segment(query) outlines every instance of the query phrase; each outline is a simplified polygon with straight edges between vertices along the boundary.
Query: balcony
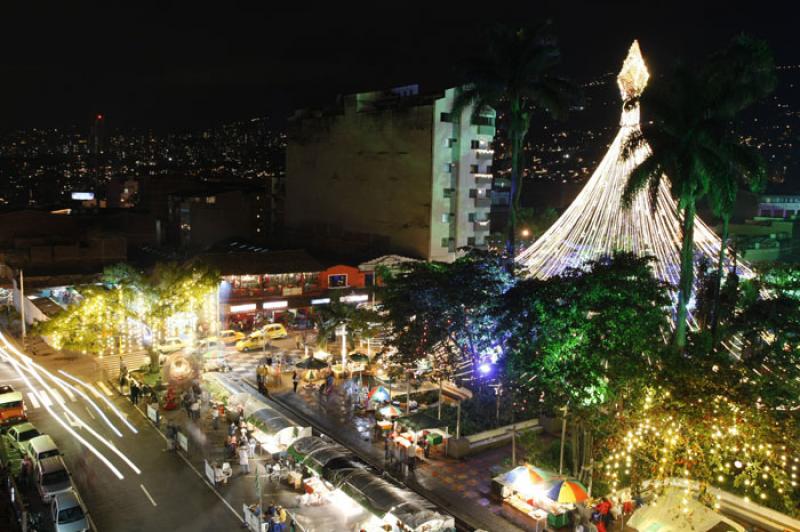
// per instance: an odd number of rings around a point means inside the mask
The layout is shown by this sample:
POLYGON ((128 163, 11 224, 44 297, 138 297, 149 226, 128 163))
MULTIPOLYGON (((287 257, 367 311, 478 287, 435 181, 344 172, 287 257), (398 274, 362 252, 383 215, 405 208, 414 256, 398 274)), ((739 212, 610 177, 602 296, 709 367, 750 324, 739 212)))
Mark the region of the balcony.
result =
POLYGON ((481 185, 481 184, 486 185, 491 185, 493 178, 493 174, 489 173, 474 173, 472 174, 475 179, 476 184, 481 185))
POLYGON ((492 160, 494 153, 494 149, 487 149, 479 148, 474 150, 478 160, 492 160))
POLYGON ((476 207, 486 208, 491 207, 492 200, 488 197, 482 196, 477 196, 475 197, 474 198, 474 203, 476 207))
POLYGON ((487 218, 487 220, 477 220, 473 222, 473 229, 475 233, 485 233, 489 232, 490 226, 490 222, 487 218))
POLYGON ((496 130, 494 125, 477 125, 477 133, 480 135, 486 135, 494 137, 496 130))

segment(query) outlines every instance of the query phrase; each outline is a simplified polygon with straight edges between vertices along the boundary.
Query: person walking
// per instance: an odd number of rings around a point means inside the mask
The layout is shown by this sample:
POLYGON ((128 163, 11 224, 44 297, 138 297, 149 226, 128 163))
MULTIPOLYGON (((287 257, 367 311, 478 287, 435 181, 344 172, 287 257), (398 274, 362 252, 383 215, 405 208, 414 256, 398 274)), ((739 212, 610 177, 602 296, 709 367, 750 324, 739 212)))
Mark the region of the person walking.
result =
POLYGON ((262 370, 261 371, 262 366, 259 365, 256 370, 257 390, 258 388, 259 393, 263 393, 264 383, 263 379, 262 370))
POLYGON ((131 378, 130 391, 130 398, 133 405, 138 405, 139 393, 140 389, 136 381, 131 378))
POLYGON ((246 445, 240 445, 238 451, 239 460, 239 464, 241 467, 243 474, 249 474, 249 461, 248 450, 246 445))
POLYGON ((255 437, 251 437, 249 440, 248 445, 248 456, 253 459, 255 458, 256 442, 256 441, 255 437))
POLYGON ((292 375, 292 379, 293 391, 295 394, 297 392, 297 388, 300 380, 300 378, 297 371, 295 370, 294 370, 292 375))
POLYGON ((201 400, 197 399, 191 404, 190 408, 191 412, 191 417, 193 421, 197 422, 199 420, 200 402, 200 401, 201 400))
POLYGON ((214 406, 211 408, 212 426, 214 430, 218 430, 219 426, 219 412, 218 407, 214 406))

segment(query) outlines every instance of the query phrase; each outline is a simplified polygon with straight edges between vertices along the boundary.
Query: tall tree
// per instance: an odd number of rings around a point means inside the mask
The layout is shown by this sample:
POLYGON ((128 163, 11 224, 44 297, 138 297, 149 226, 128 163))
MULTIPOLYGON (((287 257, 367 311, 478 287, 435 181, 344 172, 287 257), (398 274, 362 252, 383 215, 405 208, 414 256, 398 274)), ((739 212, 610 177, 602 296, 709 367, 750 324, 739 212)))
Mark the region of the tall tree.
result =
POLYGON ((467 72, 467 85, 459 92, 454 103, 453 114, 458 117, 466 109, 472 107, 473 118, 486 108, 504 109, 508 114, 508 141, 511 159, 511 201, 506 243, 507 260, 512 261, 515 254, 516 230, 520 207, 524 154, 523 147, 534 109, 542 109, 557 119, 565 116, 573 90, 572 85, 556 74, 556 67, 560 64, 561 54, 547 23, 536 27, 518 29, 497 25, 491 31, 480 56, 475 57, 467 72))
MULTIPOLYGON (((628 157, 648 144, 651 149, 630 175, 623 194, 624 203, 630 205, 636 195, 646 187, 654 197, 661 181, 669 176, 672 192, 682 216, 680 272, 674 339, 674 344, 679 350, 686 346, 688 311, 694 285, 694 227, 698 201, 708 194, 710 188, 742 175, 745 168, 745 150, 734 135, 730 135, 730 123, 745 109, 761 96, 761 87, 755 80, 762 74, 761 65, 741 61, 746 55, 740 50, 735 53, 722 53, 714 56, 701 67, 677 66, 671 74, 652 82, 641 97, 641 104, 645 118, 639 131, 631 135, 626 142, 624 152, 628 157)), ((730 198, 732 185, 728 184, 720 195, 730 198)), ((737 47, 749 47, 754 45, 740 38, 737 47)), ((720 203, 729 204, 729 199, 720 203)))
POLYGON ((529 395, 540 396, 551 412, 568 404, 572 428, 573 473, 588 481, 591 475, 592 440, 612 427, 615 417, 631 402, 635 402, 656 371, 662 348, 660 341, 668 326, 666 308, 669 303, 666 285, 654 277, 651 268, 652 258, 640 258, 626 253, 588 263, 584 269, 567 270, 563 275, 546 280, 530 279, 521 281, 505 295, 498 332, 506 341, 509 371, 517 382, 527 385, 529 395))
MULTIPOLYGON (((720 157, 724 166, 712 175, 712 185, 709 190, 710 205, 722 223, 721 245, 718 258, 710 329, 714 341, 718 340, 719 310, 724 263, 729 237, 729 224, 734 209, 739 188, 746 187, 756 193, 763 188, 766 172, 766 163, 755 147, 741 143, 733 124, 729 127, 720 129, 717 148, 722 150, 720 157)), ((709 82, 718 106, 728 108, 727 113, 735 115, 739 109, 746 107, 773 91, 777 81, 773 56, 765 43, 745 36, 738 36, 725 50, 711 57, 709 68, 709 82)))

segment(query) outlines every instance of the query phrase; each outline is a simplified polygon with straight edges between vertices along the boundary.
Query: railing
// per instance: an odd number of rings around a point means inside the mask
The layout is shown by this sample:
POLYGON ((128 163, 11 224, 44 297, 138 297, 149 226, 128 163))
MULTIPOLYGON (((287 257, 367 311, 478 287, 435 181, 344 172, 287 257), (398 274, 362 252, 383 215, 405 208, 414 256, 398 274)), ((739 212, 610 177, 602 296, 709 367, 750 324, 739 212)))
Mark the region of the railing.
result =
POLYGON ((477 220, 473 222, 473 228, 476 233, 488 232, 490 228, 490 220, 477 220))

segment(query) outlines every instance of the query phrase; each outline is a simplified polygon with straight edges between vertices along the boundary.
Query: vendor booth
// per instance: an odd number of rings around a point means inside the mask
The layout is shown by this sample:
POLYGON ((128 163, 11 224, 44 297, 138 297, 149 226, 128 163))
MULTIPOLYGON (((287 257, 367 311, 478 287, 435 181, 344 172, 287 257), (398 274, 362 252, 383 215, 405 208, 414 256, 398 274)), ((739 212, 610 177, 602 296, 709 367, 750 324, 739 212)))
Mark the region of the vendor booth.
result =
POLYGON ((635 510, 626 525, 642 532, 656 531, 661 532, 676 532, 688 530, 699 532, 713 531, 718 532, 729 531, 744 532, 745 528, 705 506, 692 497, 685 497, 683 490, 676 488, 670 488, 653 502, 635 510), (684 497, 687 502, 683 503, 684 497))
POLYGON ((585 489, 579 482, 559 477, 539 468, 527 464, 515 468, 494 478, 492 482, 492 495, 501 501, 508 516, 532 530, 544 530, 548 527, 553 528, 560 528, 569 525, 569 513, 573 511, 577 503, 584 503, 589 499, 585 489))
POLYGON ((394 531, 403 530, 433 532, 447 532, 455 530, 454 518, 438 512, 433 504, 410 490, 392 483, 382 477, 345 447, 318 437, 299 438, 289 449, 289 453, 298 462, 308 467, 313 473, 310 477, 303 479, 303 489, 307 496, 314 497, 316 493, 320 499, 329 499, 343 496, 367 510, 371 517, 362 524, 362 529, 371 532, 383 532, 387 525, 394 531))
POLYGON ((296 425, 268 404, 247 393, 239 393, 228 397, 228 408, 236 410, 240 405, 243 409, 245 418, 256 420, 250 432, 252 437, 256 439, 259 445, 260 452, 275 455, 285 452, 291 444, 299 438, 310 436, 312 432, 311 427, 302 427, 296 425))
POLYGON ((419 453, 426 457, 432 454, 445 454, 446 447, 445 446, 449 436, 449 430, 445 423, 424 411, 398 418, 397 423, 399 430, 396 436, 416 445, 419 453))

